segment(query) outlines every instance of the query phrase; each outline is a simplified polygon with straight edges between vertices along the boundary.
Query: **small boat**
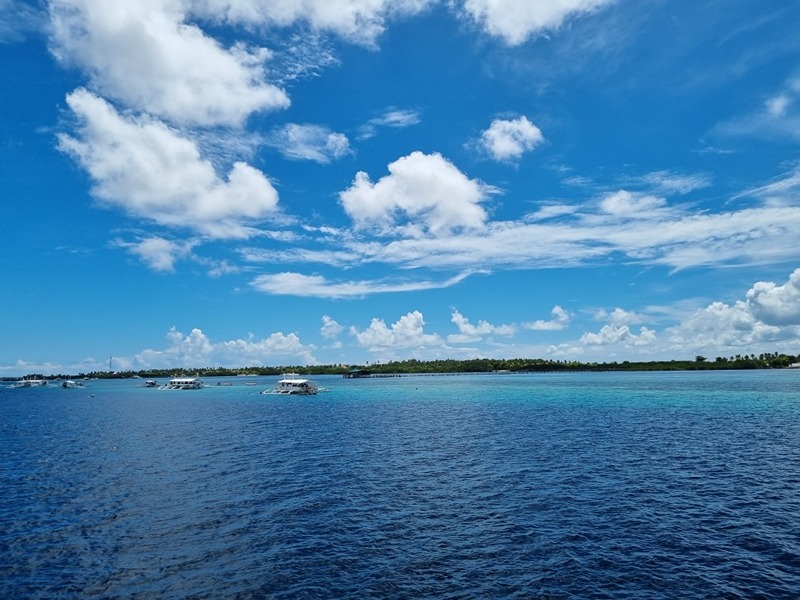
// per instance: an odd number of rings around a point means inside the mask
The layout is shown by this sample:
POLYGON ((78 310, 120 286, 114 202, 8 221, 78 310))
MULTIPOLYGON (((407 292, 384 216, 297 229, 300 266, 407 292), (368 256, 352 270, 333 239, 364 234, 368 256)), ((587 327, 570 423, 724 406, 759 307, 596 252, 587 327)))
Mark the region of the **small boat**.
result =
POLYGON ((263 394, 296 395, 313 395, 317 394, 318 390, 317 386, 312 382, 294 373, 286 373, 278 382, 276 386, 272 389, 261 392, 263 394))
POLYGON ((166 384, 159 387, 160 390, 184 390, 199 389, 204 387, 202 380, 192 377, 177 377, 172 379, 166 384))
POLYGON ((70 389, 85 388, 84 384, 81 382, 77 382, 73 380, 64 380, 61 384, 62 388, 70 389))
POLYGON ((156 388, 158 387, 158 383, 154 380, 146 380, 144 384, 144 387, 149 388, 156 388))
POLYGON ((32 377, 26 377, 17 381, 13 383, 10 387, 15 388, 23 388, 45 386, 48 384, 46 379, 37 378, 30 376, 32 377))

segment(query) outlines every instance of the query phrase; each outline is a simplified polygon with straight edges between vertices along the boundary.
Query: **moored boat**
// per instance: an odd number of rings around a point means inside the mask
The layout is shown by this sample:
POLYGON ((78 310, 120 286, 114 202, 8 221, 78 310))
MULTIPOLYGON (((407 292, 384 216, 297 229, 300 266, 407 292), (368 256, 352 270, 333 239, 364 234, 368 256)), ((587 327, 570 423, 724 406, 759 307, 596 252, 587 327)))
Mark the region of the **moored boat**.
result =
POLYGON ((318 391, 317 385, 307 379, 301 377, 297 374, 293 373, 285 373, 274 388, 260 392, 264 394, 295 395, 315 395, 318 391))
POLYGON ((84 384, 81 382, 77 382, 73 380, 64 380, 61 384, 62 388, 70 389, 85 388, 84 384))
POLYGON ((172 379, 167 383, 159 387, 160 390, 184 390, 199 389, 204 387, 202 380, 192 377, 177 377, 172 379))
POLYGON ((19 380, 13 383, 10 387, 15 388, 22 388, 33 387, 46 386, 48 380, 31 376, 19 380))

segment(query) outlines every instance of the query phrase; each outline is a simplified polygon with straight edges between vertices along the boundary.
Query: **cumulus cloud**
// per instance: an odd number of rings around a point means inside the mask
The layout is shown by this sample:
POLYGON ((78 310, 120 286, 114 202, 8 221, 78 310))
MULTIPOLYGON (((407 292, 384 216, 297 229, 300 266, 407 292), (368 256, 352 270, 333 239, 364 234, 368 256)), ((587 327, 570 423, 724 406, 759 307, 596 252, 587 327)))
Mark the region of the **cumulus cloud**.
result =
POLYGON ((720 301, 715 301, 704 308, 696 311, 678 325, 669 330, 672 342, 677 346, 707 349, 712 352, 723 351, 727 349, 746 348, 751 350, 774 351, 771 345, 778 341, 800 339, 800 268, 791 273, 787 281, 782 284, 766 281, 756 282, 746 293, 743 300, 738 300, 730 304, 720 301))
POLYGON ((524 115, 514 120, 507 120, 499 119, 493 120, 489 128, 481 133, 480 144, 492 159, 503 162, 520 158, 524 152, 532 150, 544 141, 543 135, 539 128, 529 121, 524 115))
POLYGON ((418 311, 412 311, 403 316, 396 322, 388 327, 383 319, 373 318, 368 328, 361 331, 351 326, 350 331, 360 346, 374 352, 379 351, 424 347, 433 345, 437 346, 443 343, 442 339, 436 334, 425 334, 424 329, 425 321, 422 313, 418 311))
POLYGON ((133 369, 194 367, 214 365, 232 367, 259 365, 268 363, 293 364, 298 361, 302 364, 316 364, 312 347, 303 345, 296 333, 285 334, 280 331, 258 340, 251 334, 247 338, 218 342, 214 342, 199 328, 192 329, 190 333, 185 335, 172 326, 166 337, 167 347, 160 349, 147 349, 135 355, 131 364, 133 369))
POLYGON ((313 29, 330 31, 353 43, 372 46, 379 35, 384 31, 387 19, 417 14, 433 3, 433 0, 305 0, 297 2, 277 2, 266 0, 194 0, 193 9, 195 13, 234 23, 253 25, 288 26, 298 22, 305 23, 313 29))
POLYGON ((477 324, 472 324, 467 317, 463 315, 457 310, 453 310, 451 320, 457 327, 459 332, 458 334, 449 335, 447 339, 448 343, 468 343, 477 341, 483 339, 485 336, 494 334, 504 336, 509 336, 513 335, 516 329, 513 325, 502 325, 496 326, 484 320, 479 320, 477 324))
POLYGON ((708 348, 717 351, 728 348, 744 347, 751 348, 762 342, 779 339, 781 332, 780 328, 768 325, 758 320, 744 302, 738 301, 731 305, 717 301, 698 311, 682 321, 680 325, 670 329, 670 339, 677 347, 708 348))
POLYGON ((337 337, 345 328, 335 320, 327 315, 322 316, 323 324, 320 331, 321 335, 327 339, 332 339, 337 337))
POLYGON ((788 281, 782 285, 777 285, 772 282, 758 282, 746 293, 746 304, 751 314, 760 321, 768 325, 773 325, 777 326, 786 325, 800 326, 800 269, 796 269, 790 276, 788 281))
POLYGON ((483 229, 488 214, 480 205, 492 190, 478 181, 469 179, 450 162, 437 153, 427 154, 416 151, 388 165, 389 174, 373 184, 365 172, 358 172, 351 187, 339 194, 343 208, 361 230, 372 228, 384 233, 401 226, 405 234, 415 237, 424 235, 445 236, 458 231, 483 229), (405 222, 400 220, 401 215, 407 218, 405 222))
POLYGON ((407 282, 388 283, 379 281, 358 281, 332 282, 319 275, 306 275, 290 272, 274 274, 267 274, 258 276, 251 281, 251 286, 262 292, 278 295, 289 295, 326 298, 344 298, 361 297, 378 293, 391 293, 438 289, 454 285, 467 277, 470 273, 463 273, 443 281, 435 281, 423 280, 407 282))
POLYGON ((462 0, 464 14, 483 27, 489 34, 502 38, 508 45, 517 45, 543 32, 556 29, 569 17, 588 13, 613 2, 613 0, 560 0, 556 2, 523 0, 462 0))
POLYGON ((284 91, 267 82, 264 64, 270 55, 266 49, 246 47, 240 44, 227 49, 186 20, 185 3, 170 0, 146 0, 122 3, 103 0, 52 0, 50 4, 52 27, 52 47, 57 57, 66 63, 76 65, 90 75, 95 90, 136 110, 148 113, 177 124, 192 125, 241 125, 252 112, 286 108, 290 102, 284 91))
POLYGON ((263 219, 275 213, 278 199, 277 192, 263 173, 243 162, 235 163, 225 179, 219 178, 211 162, 202 158, 196 144, 161 122, 150 118, 119 114, 108 102, 85 90, 79 88, 67 97, 68 104, 81 123, 76 138, 62 133, 59 137, 59 148, 73 157, 85 168, 94 182, 93 194, 103 202, 121 208, 132 215, 172 227, 188 227, 215 238, 243 238, 251 234, 244 223, 249 220, 263 219))
POLYGON ((297 160, 309 160, 324 164, 329 163, 346 155, 351 152, 348 139, 345 134, 334 132, 324 126, 309 124, 287 124, 267 137, 266 142, 277 149, 287 158, 297 160))
POLYGON ((642 323, 645 320, 643 316, 633 311, 627 311, 618 307, 609 312, 604 309, 597 311, 594 316, 595 319, 601 321, 607 321, 614 325, 629 325, 642 323))
POLYGON ((656 340, 656 335, 655 331, 642 326, 638 335, 633 333, 627 325, 618 326, 610 324, 602 327, 600 331, 596 333, 585 333, 580 339, 581 343, 588 345, 600 345, 605 346, 622 344, 628 347, 650 346, 654 344, 656 340))
POLYGON ((549 320, 537 320, 523 324, 523 327, 527 329, 539 331, 555 331, 564 329, 569 324, 570 318, 569 313, 561 307, 557 305, 551 311, 552 318, 549 320))

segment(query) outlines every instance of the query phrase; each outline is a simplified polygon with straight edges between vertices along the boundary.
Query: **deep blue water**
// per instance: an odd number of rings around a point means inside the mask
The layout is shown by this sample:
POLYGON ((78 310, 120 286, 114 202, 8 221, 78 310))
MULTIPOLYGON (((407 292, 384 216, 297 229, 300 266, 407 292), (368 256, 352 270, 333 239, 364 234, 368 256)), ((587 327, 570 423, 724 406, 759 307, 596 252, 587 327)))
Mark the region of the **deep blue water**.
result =
POLYGON ((231 379, 236 385, 177 392, 144 389, 139 381, 90 382, 86 390, 0 388, 0 593, 2 598, 705 598, 800 598, 800 371, 755 372, 489 375, 350 380, 334 377, 313 378, 331 391, 307 398, 258 395, 277 378, 231 379))

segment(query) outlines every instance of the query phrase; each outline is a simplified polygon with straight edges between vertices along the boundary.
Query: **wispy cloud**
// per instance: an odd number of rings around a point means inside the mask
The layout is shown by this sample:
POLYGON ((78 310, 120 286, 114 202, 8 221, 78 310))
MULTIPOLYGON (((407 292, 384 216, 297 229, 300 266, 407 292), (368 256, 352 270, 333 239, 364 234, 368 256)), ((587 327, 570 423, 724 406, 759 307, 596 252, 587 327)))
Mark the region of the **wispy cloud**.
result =
POLYGON ((287 124, 266 137, 265 142, 269 145, 279 150, 284 157, 295 160, 310 160, 322 164, 326 164, 345 156, 351 152, 347 136, 341 133, 335 132, 321 125, 307 124, 287 124))
POLYGON ((393 128, 407 128, 421 123, 421 117, 419 111, 411 109, 390 108, 383 114, 370 120, 359 129, 359 140, 363 140, 368 139, 377 134, 378 129, 382 127, 393 128))
POLYGON ((145 238, 137 242, 126 242, 118 239, 114 245, 125 248, 147 265, 151 269, 158 272, 174 272, 176 261, 188 257, 194 244, 193 242, 177 242, 155 236, 145 238))
POLYGON ((800 76, 794 76, 785 82, 780 90, 773 93, 764 99, 760 106, 755 107, 748 113, 734 117, 715 126, 711 131, 711 135, 715 137, 750 137, 785 140, 796 142, 800 140, 800 76))
POLYGON ((0 43, 14 43, 24 40, 29 34, 44 30, 47 19, 46 12, 31 4, 20 2, 16 0, 0 0, 0 43))
POLYGON ((307 275, 291 272, 286 272, 275 274, 266 274, 255 277, 251 282, 251 286, 262 292, 277 295, 288 295, 327 298, 354 298, 377 294, 418 291, 425 290, 446 288, 458 283, 471 274, 466 272, 442 281, 419 280, 400 282, 370 281, 344 281, 332 282, 319 275, 307 275))

